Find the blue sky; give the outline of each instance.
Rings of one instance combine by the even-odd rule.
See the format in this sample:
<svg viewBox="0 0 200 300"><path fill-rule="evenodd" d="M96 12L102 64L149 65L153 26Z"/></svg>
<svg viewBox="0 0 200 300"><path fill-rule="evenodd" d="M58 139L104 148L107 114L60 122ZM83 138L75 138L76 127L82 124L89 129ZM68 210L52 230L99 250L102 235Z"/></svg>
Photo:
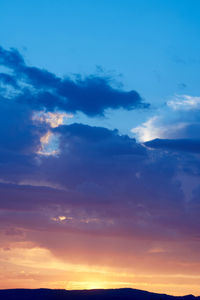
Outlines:
<svg viewBox="0 0 200 300"><path fill-rule="evenodd" d="M24 54L29 64L44 68L61 75L76 73L85 75L96 72L96 66L100 67L106 72L110 73L123 83L125 88L137 90L146 100L156 106L161 104L176 93L181 94L186 93L194 96L198 95L199 82L198 78L200 59L200 43L199 39L200 29L199 11L200 5L199 1L177 1L151 1L111 1L76 1L53 1L22 1L1 1L0 26L1 45L7 48L16 47Z"/></svg>

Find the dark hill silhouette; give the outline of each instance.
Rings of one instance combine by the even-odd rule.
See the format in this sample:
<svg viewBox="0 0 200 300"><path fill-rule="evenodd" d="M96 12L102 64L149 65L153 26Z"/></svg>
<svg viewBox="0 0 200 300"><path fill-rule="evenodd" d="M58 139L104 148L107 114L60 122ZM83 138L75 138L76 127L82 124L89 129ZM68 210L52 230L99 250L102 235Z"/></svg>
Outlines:
<svg viewBox="0 0 200 300"><path fill-rule="evenodd" d="M140 290L124 288L125 289L110 289L106 290L102 289L96 290L76 290L72 291L62 290L40 289L20 289L0 290L0 299L3 300L87 300L85 299L94 300L102 300L100 299L106 300L110 299L121 300L182 300L200 300L200 297L196 297L192 295L182 296L179 297L175 296L171 296L164 294L158 294Z"/></svg>

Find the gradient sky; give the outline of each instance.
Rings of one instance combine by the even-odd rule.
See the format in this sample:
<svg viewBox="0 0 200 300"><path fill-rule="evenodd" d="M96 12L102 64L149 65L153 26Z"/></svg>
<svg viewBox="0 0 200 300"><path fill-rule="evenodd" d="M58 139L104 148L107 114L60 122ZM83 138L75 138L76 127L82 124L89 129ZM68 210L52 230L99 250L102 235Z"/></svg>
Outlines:
<svg viewBox="0 0 200 300"><path fill-rule="evenodd" d="M190 294L200 295L200 117L199 69L200 65L200 2L196 0L170 0L166 1L140 0L78 0L28 0L0 0L0 288L37 288L41 287L75 289L130 287L177 295Z"/></svg>

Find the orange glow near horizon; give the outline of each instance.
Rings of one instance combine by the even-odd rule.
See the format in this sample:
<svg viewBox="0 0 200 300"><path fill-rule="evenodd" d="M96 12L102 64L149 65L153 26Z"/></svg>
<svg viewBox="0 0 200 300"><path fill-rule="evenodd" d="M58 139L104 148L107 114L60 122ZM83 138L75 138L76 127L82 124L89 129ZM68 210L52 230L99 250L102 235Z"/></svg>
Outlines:
<svg viewBox="0 0 200 300"><path fill-rule="evenodd" d="M199 296L200 275L185 275L176 273L170 274L156 274L152 272L144 273L123 268L113 267L108 267L95 265L73 264L67 263L60 260L53 256L49 250L37 247L34 248L21 248L5 249L0 251L2 270L0 276L1 281L0 288L2 289L13 288L54 288L71 290L78 289L97 289L120 288L132 288L145 290L160 293L165 293L173 295L183 295L192 293Z"/></svg>

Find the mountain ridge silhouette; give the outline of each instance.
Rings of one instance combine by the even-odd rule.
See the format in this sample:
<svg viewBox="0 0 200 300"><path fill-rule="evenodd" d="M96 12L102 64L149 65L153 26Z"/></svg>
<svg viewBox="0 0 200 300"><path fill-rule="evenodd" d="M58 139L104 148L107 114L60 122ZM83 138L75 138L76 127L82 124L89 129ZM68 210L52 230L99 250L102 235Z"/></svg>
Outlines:
<svg viewBox="0 0 200 300"><path fill-rule="evenodd" d="M0 299L5 300L88 300L86 299L93 300L102 300L100 299L109 300L107 299L128 300L200 300L200 296L189 295L181 296L173 296L171 295L154 293L142 290L128 288L114 289L103 289L81 290L75 290L53 289L49 289L42 288L38 289L4 289L0 290Z"/></svg>

